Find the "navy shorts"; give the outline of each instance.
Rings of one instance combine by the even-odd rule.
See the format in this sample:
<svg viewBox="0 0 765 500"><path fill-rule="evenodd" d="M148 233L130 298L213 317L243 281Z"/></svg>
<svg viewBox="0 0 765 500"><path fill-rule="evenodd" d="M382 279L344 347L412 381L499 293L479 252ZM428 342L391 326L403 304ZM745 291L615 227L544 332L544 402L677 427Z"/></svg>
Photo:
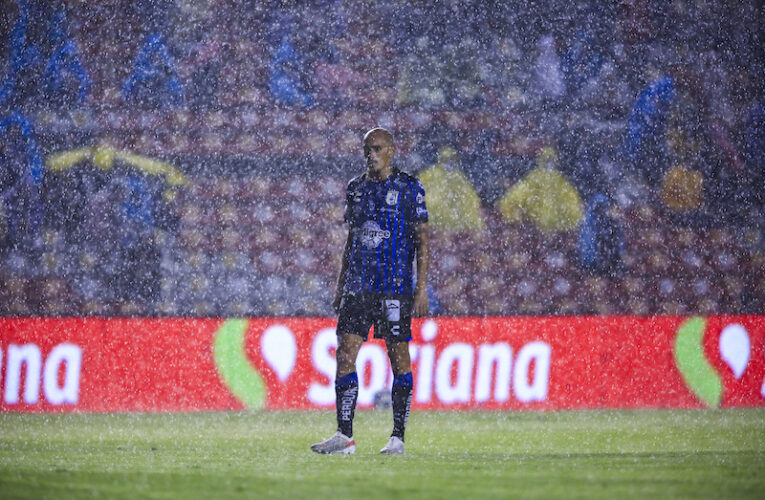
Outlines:
<svg viewBox="0 0 765 500"><path fill-rule="evenodd" d="M345 294L341 300L337 329L337 335L352 334L361 336L365 341L368 337L370 327L374 326L374 338L384 339L389 342L411 341L411 321L413 300L411 296L393 295L363 294Z"/></svg>

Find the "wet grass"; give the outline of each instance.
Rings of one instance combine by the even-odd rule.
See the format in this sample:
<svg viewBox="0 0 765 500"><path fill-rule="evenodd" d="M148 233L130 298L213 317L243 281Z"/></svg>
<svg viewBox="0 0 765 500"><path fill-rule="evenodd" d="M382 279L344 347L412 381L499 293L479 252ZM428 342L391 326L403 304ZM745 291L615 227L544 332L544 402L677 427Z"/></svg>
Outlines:
<svg viewBox="0 0 765 500"><path fill-rule="evenodd" d="M357 453L352 456L320 456L309 452L308 445L333 433L333 412L297 412L165 414L44 415L0 414L0 498L185 498L333 498L394 499L435 498L765 498L765 409L714 411L601 411L545 413L413 413L407 437L407 456L383 457L376 452L386 441L391 419L389 412L360 411L356 420Z"/></svg>

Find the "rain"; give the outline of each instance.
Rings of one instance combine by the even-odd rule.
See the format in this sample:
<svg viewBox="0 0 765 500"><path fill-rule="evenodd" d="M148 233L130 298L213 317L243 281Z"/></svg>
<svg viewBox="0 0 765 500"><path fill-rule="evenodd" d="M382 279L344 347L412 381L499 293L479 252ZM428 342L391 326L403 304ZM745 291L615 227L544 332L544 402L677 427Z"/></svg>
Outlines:
<svg viewBox="0 0 765 500"><path fill-rule="evenodd" d="M436 315L727 314L762 312L765 302L763 247L762 9L754 2L578 2L421 2L381 1L371 11L363 2L325 1L231 3L211 1L71 2L4 1L1 25L3 45L2 123L1 314L21 316L331 316L332 291L344 237L342 220L344 184L361 171L360 136L375 124L394 130L397 142L396 165L422 179L428 195L433 241L431 313Z"/></svg>
<svg viewBox="0 0 765 500"><path fill-rule="evenodd" d="M426 193L430 246L427 316L413 320L409 373L393 374L384 343L373 339L358 350L358 380L341 390L358 391L357 456L343 467L339 497L402 496L426 487L432 497L494 497L512 490L533 497L614 497L612 477L632 496L751 496L762 490L765 447L761 409L765 396L765 88L765 9L757 0L620 0L598 1L402 0L198 0L0 0L0 490L83 496L210 497L222 493L242 497L264 492L285 498L331 496L340 467L308 448L332 428L337 394L337 313L332 307L348 231L347 183L365 171L364 133L381 126L394 136L393 166L416 177ZM377 452L393 416L406 427L410 403L414 409L403 462L383 461ZM356 486L374 468L368 492ZM385 203L396 206L399 192L390 191ZM377 225L375 239L391 237Z"/></svg>

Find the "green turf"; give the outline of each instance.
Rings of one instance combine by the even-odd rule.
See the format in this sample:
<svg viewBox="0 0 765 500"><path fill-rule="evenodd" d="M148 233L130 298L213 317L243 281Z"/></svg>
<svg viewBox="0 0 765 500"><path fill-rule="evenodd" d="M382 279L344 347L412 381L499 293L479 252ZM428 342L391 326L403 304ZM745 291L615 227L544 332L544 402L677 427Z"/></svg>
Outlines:
<svg viewBox="0 0 765 500"><path fill-rule="evenodd" d="M390 412L360 411L355 422L357 453L352 456L318 456L309 451L310 444L333 433L333 412L293 412L109 415L38 415L0 414L0 498L291 498L331 499L500 498L765 498L765 409L715 411L615 411L539 413L413 413L407 437L407 456L380 456L377 452L386 440L390 424Z"/></svg>

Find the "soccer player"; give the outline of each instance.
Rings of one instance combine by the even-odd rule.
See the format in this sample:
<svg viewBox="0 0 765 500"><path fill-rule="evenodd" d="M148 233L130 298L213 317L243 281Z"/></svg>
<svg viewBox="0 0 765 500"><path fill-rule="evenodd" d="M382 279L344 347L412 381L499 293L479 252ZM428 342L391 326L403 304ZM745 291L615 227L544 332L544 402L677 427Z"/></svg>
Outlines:
<svg viewBox="0 0 765 500"><path fill-rule="evenodd" d="M360 348L374 325L374 337L385 339L394 377L392 391L393 431L387 444L380 452L386 454L404 454L404 434L411 404L413 385L408 342L411 338L411 315L424 316L428 311L427 281L429 257L428 218L423 187L417 179L392 166L391 161L396 149L390 132L381 128L374 128L366 133L363 140L366 172L350 181L347 188L345 218L349 226L333 307L339 314L337 329L336 411L338 432L325 441L312 445L311 449L318 453L352 454L356 450L352 427L359 386L355 363ZM416 287L413 265L416 258Z"/></svg>

